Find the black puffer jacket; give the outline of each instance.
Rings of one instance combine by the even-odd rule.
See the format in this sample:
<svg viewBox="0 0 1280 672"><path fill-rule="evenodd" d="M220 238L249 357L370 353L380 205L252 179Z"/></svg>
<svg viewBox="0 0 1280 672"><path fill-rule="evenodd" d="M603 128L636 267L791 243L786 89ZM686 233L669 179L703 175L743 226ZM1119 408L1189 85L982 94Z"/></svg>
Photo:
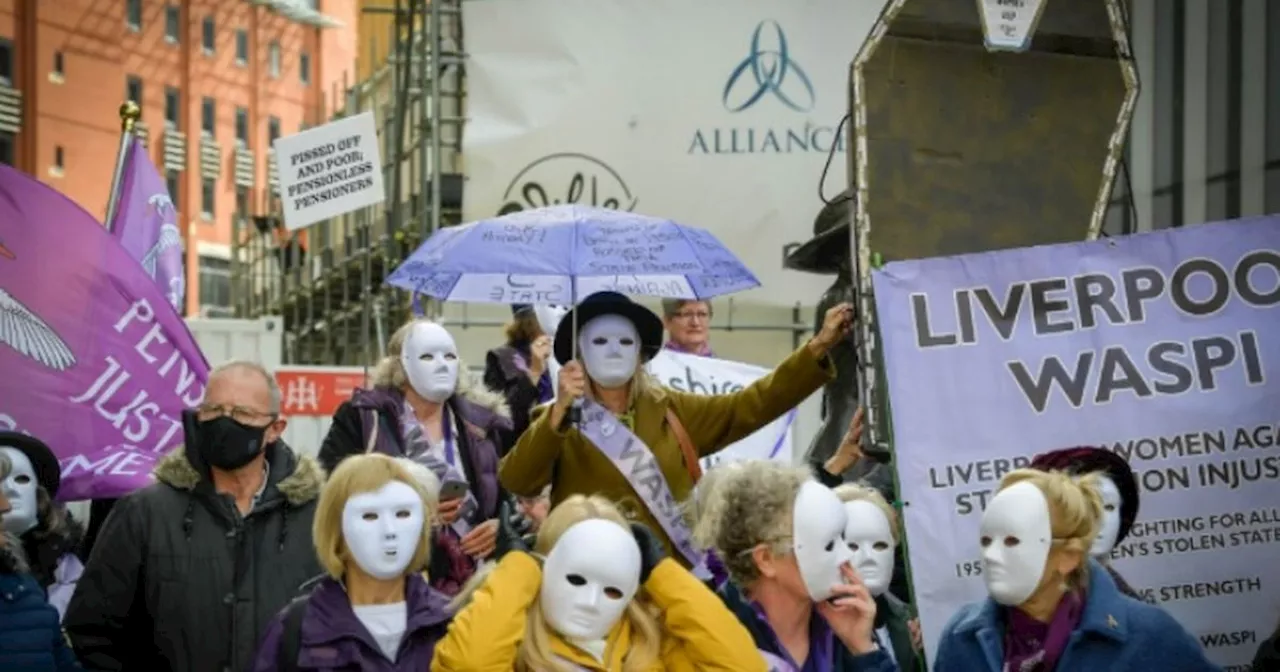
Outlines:
<svg viewBox="0 0 1280 672"><path fill-rule="evenodd" d="M269 481L255 509L242 519L229 496L215 494L207 470L196 457L181 448L162 460L153 471L157 482L119 501L105 524L63 621L81 663L91 670L145 670L149 672L240 672L250 666L261 636L277 612L296 595L300 585L320 572L310 532L323 473L309 457L299 457L280 441L268 448Z"/></svg>

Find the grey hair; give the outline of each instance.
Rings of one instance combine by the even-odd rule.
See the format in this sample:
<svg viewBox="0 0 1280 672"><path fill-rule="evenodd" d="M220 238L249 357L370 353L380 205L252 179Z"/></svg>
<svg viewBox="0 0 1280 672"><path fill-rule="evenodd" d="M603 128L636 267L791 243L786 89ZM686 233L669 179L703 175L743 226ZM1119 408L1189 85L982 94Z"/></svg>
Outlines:
<svg viewBox="0 0 1280 672"><path fill-rule="evenodd" d="M0 481L7 479L12 469L12 463L7 454L0 452Z"/></svg>
<svg viewBox="0 0 1280 672"><path fill-rule="evenodd" d="M260 375L266 383L269 395L269 404L268 413L273 414L279 414L282 406L282 395L274 375L261 364L257 362L246 360L231 360L214 367L208 377L210 381L220 375L234 371L238 372L249 371Z"/></svg>
<svg viewBox="0 0 1280 672"><path fill-rule="evenodd" d="M706 305L709 313L714 314L714 309L711 300L695 299L678 299L664 298L662 301L662 308L664 319L671 319L682 309L689 304L701 303Z"/></svg>

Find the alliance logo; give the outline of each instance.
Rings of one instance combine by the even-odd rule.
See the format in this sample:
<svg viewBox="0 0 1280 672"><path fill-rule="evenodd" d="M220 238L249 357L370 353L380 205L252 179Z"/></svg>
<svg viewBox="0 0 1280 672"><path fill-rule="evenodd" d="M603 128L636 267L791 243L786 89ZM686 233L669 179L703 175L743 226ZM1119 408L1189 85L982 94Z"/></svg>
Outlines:
<svg viewBox="0 0 1280 672"><path fill-rule="evenodd" d="M627 211L633 211L638 201L617 171L599 159L580 153L556 153L538 159L521 170L511 181L502 195L503 204L497 215L503 215L524 210L554 205L577 204Z"/></svg>
<svg viewBox="0 0 1280 672"><path fill-rule="evenodd" d="M801 66L790 58L786 36L782 28L776 20L768 19L760 22L754 30L750 43L750 52L731 72L726 82L722 95L722 102L728 111L735 113L751 108L767 94L772 94L781 103L794 111L804 113L813 110L816 100L813 84ZM766 37L773 37L773 47L763 44Z"/></svg>

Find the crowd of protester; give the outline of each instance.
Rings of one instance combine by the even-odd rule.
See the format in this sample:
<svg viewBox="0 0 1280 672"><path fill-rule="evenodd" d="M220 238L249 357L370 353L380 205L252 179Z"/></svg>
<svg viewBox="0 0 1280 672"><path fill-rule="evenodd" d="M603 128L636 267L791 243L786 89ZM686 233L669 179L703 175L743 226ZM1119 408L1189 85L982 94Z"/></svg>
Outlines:
<svg viewBox="0 0 1280 672"><path fill-rule="evenodd" d="M226 672L306 670L482 672L507 670L881 672L924 669L926 654L904 570L904 533L892 493L842 478L863 457L861 412L830 459L802 467L771 461L731 461L704 474L698 463L790 411L838 374L829 353L849 335L855 313L848 303L830 308L813 336L758 382L729 395L692 395L660 386L644 368L663 347L710 357L708 301L665 301L661 316L619 294L601 291L571 308L515 306L505 343L487 353L483 378L472 379L447 328L421 318L393 333L371 382L338 409L323 444L308 451L285 445L280 393L270 372L251 362L229 362L211 372L203 402L183 416L184 446L158 463L153 484L118 501L90 537L56 500L60 470L53 452L36 437L0 432L0 669L5 672L122 671ZM1108 450L1073 447L1036 457L1030 467L1007 474L983 514L979 540L988 597L949 616L931 669L982 672L1216 671L1193 636L1157 605L1145 603L1107 561L1138 516L1138 491L1129 465ZM1280 670L1275 634L1258 649L1255 671Z"/></svg>

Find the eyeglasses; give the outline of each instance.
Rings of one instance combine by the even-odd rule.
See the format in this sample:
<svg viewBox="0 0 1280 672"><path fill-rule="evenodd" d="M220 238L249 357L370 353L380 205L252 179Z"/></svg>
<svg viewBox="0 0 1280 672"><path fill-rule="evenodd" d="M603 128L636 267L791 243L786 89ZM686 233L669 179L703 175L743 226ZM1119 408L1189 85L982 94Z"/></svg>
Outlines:
<svg viewBox="0 0 1280 672"><path fill-rule="evenodd" d="M680 320L688 322L696 321L709 322L712 316L710 312L706 311L682 311L674 314L673 317Z"/></svg>
<svg viewBox="0 0 1280 672"><path fill-rule="evenodd" d="M240 406L201 405L196 409L197 419L203 422L222 417L229 417L239 423L253 425L265 425L276 419L277 414L263 412Z"/></svg>

